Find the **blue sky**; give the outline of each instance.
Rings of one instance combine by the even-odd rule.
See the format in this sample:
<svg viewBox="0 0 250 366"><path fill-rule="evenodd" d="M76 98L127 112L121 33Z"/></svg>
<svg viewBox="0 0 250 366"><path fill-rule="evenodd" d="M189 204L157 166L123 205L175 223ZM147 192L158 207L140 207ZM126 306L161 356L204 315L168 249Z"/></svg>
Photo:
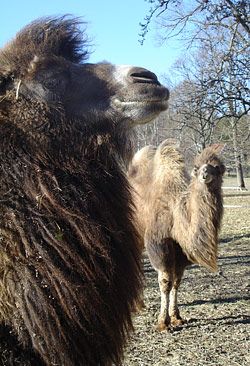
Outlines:
<svg viewBox="0 0 250 366"><path fill-rule="evenodd" d="M93 54L90 57L90 62L97 62L105 60L117 64L127 64L145 67L153 71L161 78L164 73L168 73L171 66L178 57L180 53L180 49L174 41L167 45L159 46L157 41L155 25L151 24L151 30L147 37L143 46L138 42L140 29L139 22L142 22L149 10L150 4L143 0L54 0L43 0L39 1L29 0L13 0L9 2L5 0L1 4L0 48L13 37L18 30L31 21L41 16L71 14L82 17L88 24L88 35L91 41Z"/></svg>

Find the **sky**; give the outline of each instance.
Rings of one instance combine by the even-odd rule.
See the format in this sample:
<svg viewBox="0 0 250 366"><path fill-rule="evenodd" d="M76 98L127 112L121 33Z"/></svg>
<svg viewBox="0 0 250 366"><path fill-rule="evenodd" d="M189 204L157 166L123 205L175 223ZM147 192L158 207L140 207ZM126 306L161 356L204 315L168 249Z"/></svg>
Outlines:
<svg viewBox="0 0 250 366"><path fill-rule="evenodd" d="M140 30L139 24L149 12L150 4L144 0L43 0L39 1L29 0L12 0L9 2L6 0L1 3L0 47L3 47L5 43L15 36L16 32L33 20L39 17L46 16L53 16L67 14L71 14L78 17L82 17L87 23L87 32L91 45L91 53L89 61L94 63L105 60L115 64L125 64L144 67L156 73L160 80L164 78L164 74L168 74L171 66L180 55L181 50L177 43L173 41L167 45L160 46L157 35L156 26L153 22L143 46L138 42Z"/></svg>

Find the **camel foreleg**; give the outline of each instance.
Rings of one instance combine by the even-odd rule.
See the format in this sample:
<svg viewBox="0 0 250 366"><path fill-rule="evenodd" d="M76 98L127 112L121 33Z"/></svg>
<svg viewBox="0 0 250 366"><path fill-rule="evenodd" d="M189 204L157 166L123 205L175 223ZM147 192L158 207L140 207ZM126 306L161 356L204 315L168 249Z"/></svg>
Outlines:
<svg viewBox="0 0 250 366"><path fill-rule="evenodd" d="M173 284L169 296L169 314L171 321L172 328L173 327L177 327L184 324L185 320L180 316L180 312L178 306L178 301L177 294L178 296L178 291L184 271L186 267L190 263L186 257L181 251L179 246L178 245L175 249L175 266Z"/></svg>
<svg viewBox="0 0 250 366"><path fill-rule="evenodd" d="M172 275L170 271L158 271L158 280L160 291L161 296L161 300L160 313L158 317L158 322L156 328L156 329L160 331L167 330L170 328L171 324L171 319L169 313L169 295L171 290L172 284Z"/></svg>

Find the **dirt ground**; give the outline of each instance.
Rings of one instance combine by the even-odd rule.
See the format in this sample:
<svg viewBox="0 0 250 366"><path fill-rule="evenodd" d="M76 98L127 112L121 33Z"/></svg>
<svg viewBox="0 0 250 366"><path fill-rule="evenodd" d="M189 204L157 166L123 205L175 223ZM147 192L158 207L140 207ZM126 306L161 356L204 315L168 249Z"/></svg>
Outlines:
<svg viewBox="0 0 250 366"><path fill-rule="evenodd" d="M135 332L127 348L123 366L245 366L250 365L250 280L250 250L250 194L240 197L225 197L225 211L222 229L220 237L219 258L219 272L211 273L204 269L194 265L185 271L179 293L179 301L181 314L188 321L185 325L170 333L165 331L160 333L153 329L156 322L160 304L160 298L156 273L152 268L147 257L144 258L145 282L145 290L144 297L146 308L134 318Z"/></svg>

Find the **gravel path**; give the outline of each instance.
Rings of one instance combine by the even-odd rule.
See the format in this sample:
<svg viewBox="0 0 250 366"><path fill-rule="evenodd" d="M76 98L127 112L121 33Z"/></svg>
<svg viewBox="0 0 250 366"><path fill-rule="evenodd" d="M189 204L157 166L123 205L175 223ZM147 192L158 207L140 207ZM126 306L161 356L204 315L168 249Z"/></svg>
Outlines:
<svg viewBox="0 0 250 366"><path fill-rule="evenodd" d="M249 324L250 320L249 273L250 253L249 255L250 234L240 236L224 237L220 245L219 271L215 274L197 266L193 266L186 270L180 289L179 296L180 311L183 317L188 320L187 324L171 333L165 332L159 333L153 329L156 322L159 309L160 301L156 272L153 271L147 258L143 259L146 278L145 299L146 309L135 316L135 332L128 346L123 366L229 366L250 366L250 330Z"/></svg>

